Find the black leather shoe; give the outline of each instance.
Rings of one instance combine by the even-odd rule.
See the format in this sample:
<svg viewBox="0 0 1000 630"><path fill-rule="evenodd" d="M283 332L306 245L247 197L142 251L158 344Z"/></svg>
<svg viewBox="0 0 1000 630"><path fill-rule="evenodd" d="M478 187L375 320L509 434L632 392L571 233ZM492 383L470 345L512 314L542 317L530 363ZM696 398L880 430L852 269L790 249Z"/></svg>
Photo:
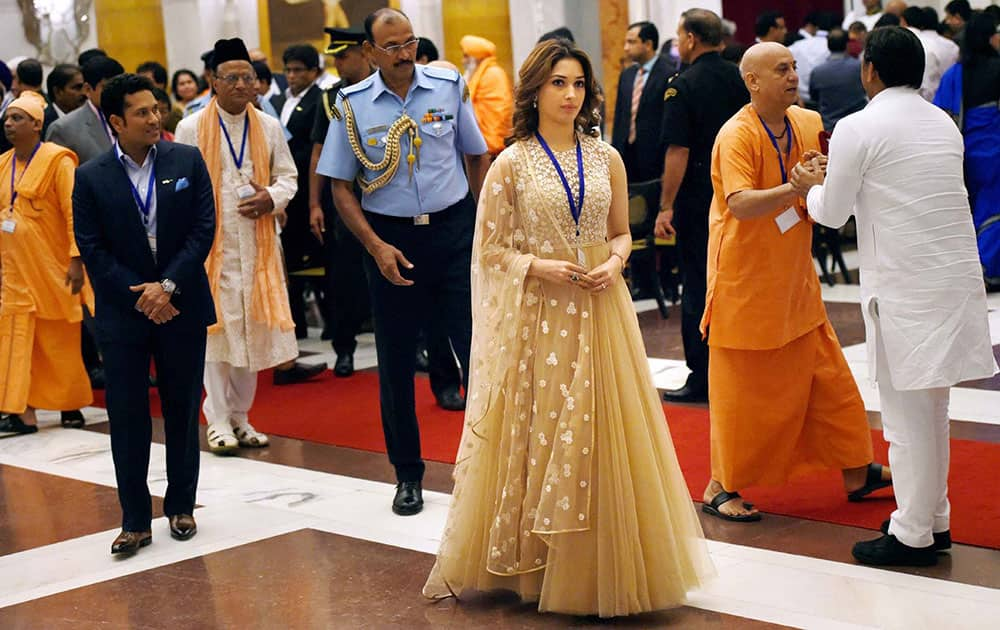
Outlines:
<svg viewBox="0 0 1000 630"><path fill-rule="evenodd" d="M307 365L296 362L292 368L284 370L275 369L273 379L274 385L286 385L300 383L316 376L320 374L327 369L327 364L323 363L314 365Z"/></svg>
<svg viewBox="0 0 1000 630"><path fill-rule="evenodd" d="M857 561L863 564L878 566L934 566L939 562L933 545L922 548L916 548L903 544L893 535L887 534L878 539L856 543L851 553Z"/></svg>
<svg viewBox="0 0 1000 630"><path fill-rule="evenodd" d="M429 357L426 348L417 348L415 360L415 370L419 372L429 372Z"/></svg>
<svg viewBox="0 0 1000 630"><path fill-rule="evenodd" d="M79 410L74 410L70 411L61 411L61 425L65 428L82 428L85 424L85 420L82 414Z"/></svg>
<svg viewBox="0 0 1000 630"><path fill-rule="evenodd" d="M936 552L950 551L952 544L950 530L947 530L939 533L933 533L933 547ZM884 534L888 534L890 520L886 519L881 525L880 530Z"/></svg>
<svg viewBox="0 0 1000 630"><path fill-rule="evenodd" d="M336 377L350 377L354 372L354 363L352 354L344 354L337 356L333 371Z"/></svg>
<svg viewBox="0 0 1000 630"><path fill-rule="evenodd" d="M708 402L708 398L707 391L693 388L687 385L679 389L673 390L668 390L664 392L663 397L666 402L681 403L703 403Z"/></svg>
<svg viewBox="0 0 1000 630"><path fill-rule="evenodd" d="M465 409L466 405L466 401L457 388L445 390L436 395L437 405L444 409L452 411L460 411Z"/></svg>
<svg viewBox="0 0 1000 630"><path fill-rule="evenodd" d="M24 423L19 415L11 414L0 419L0 433L27 434L36 433L39 428L35 425L28 425Z"/></svg>
<svg viewBox="0 0 1000 630"><path fill-rule="evenodd" d="M152 541L151 531L137 532L123 531L116 537L112 545L111 552L113 555L118 554L132 554L142 547L150 545Z"/></svg>
<svg viewBox="0 0 1000 630"><path fill-rule="evenodd" d="M177 540L187 540L194 536L197 532L197 526L195 520L192 515L184 514L169 516L169 522L171 537Z"/></svg>
<svg viewBox="0 0 1000 630"><path fill-rule="evenodd" d="M423 506L422 491L422 483L419 481L408 481L397 484L397 488L392 507L393 512L398 515L414 515L422 511Z"/></svg>

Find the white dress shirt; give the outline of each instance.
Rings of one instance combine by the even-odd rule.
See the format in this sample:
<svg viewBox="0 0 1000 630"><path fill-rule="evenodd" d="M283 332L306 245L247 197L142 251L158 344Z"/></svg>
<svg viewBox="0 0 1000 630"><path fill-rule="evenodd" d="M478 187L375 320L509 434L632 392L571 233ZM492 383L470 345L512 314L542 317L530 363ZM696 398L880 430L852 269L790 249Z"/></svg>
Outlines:
<svg viewBox="0 0 1000 630"><path fill-rule="evenodd" d="M928 101L932 101L939 87L943 74L959 61L960 51L958 45L949 39L932 30L921 30L917 34L925 50L926 63L924 75L920 91L921 95Z"/></svg>
<svg viewBox="0 0 1000 630"><path fill-rule="evenodd" d="M990 377L997 371L991 345L983 277L963 173L964 140L948 114L923 99L915 89L896 87L878 93L864 110L841 119L831 140L826 182L809 190L807 201L809 214L821 224L837 228L855 214L860 260L862 304L870 369L877 380L889 379L897 391L949 387L961 381ZM882 340L888 360L889 374L876 373L874 312L877 308Z"/></svg>
<svg viewBox="0 0 1000 630"><path fill-rule="evenodd" d="M878 20L882 17L883 12L879 12L874 14L868 15L863 7L847 14L843 22L842 27L847 32L851 24L857 21L862 22L866 27L869 33L873 29Z"/></svg>
<svg viewBox="0 0 1000 630"><path fill-rule="evenodd" d="M799 77L799 94L804 102L810 100L809 81L812 70L827 60L830 55L828 47L828 32L820 30L814 35L804 30L799 30L803 38L795 42L788 48L792 53L797 65L796 72Z"/></svg>

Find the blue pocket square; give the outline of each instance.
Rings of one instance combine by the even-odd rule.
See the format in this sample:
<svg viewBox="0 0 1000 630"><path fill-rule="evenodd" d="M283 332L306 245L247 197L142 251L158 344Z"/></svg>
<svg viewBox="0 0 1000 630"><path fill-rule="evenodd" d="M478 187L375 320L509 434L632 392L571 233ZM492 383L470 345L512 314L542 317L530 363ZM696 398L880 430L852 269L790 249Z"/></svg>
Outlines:
<svg viewBox="0 0 1000 630"><path fill-rule="evenodd" d="M175 192L181 191L189 187L189 180L185 177L181 177L183 178L178 179L175 186Z"/></svg>

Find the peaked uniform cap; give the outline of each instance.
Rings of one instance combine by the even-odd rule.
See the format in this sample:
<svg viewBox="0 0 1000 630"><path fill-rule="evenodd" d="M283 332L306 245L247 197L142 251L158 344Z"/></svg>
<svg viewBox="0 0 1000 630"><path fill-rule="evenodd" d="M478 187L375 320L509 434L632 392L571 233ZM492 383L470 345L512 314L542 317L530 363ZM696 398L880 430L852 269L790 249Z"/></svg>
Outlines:
<svg viewBox="0 0 1000 630"><path fill-rule="evenodd" d="M352 46L359 46L365 41L366 37L365 32L350 29L324 28L324 31L330 35L331 39L330 43L325 52L326 54L335 55L342 53L348 48Z"/></svg>

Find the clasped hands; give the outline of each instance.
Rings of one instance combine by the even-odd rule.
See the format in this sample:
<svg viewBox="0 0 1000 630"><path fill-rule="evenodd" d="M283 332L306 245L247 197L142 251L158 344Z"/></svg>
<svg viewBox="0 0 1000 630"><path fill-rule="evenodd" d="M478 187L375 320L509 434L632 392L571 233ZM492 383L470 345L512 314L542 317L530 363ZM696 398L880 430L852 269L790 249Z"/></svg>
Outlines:
<svg viewBox="0 0 1000 630"><path fill-rule="evenodd" d="M136 310L140 311L156 324L162 324L168 322L179 314L179 310L170 303L172 295L166 292L158 282L150 282L128 287L130 291L141 294L135 306Z"/></svg>
<svg viewBox="0 0 1000 630"><path fill-rule="evenodd" d="M621 276L624 265L623 259L618 254L612 254L605 262L588 271L580 265L569 261L537 258L532 261L529 270L529 274L542 280L558 284L568 284L595 293L601 292L614 285Z"/></svg>
<svg viewBox="0 0 1000 630"><path fill-rule="evenodd" d="M797 194L803 198L807 196L810 189L814 186L823 184L825 179L827 164L827 157L818 151L810 150L804 154L801 161L792 169L790 183Z"/></svg>

